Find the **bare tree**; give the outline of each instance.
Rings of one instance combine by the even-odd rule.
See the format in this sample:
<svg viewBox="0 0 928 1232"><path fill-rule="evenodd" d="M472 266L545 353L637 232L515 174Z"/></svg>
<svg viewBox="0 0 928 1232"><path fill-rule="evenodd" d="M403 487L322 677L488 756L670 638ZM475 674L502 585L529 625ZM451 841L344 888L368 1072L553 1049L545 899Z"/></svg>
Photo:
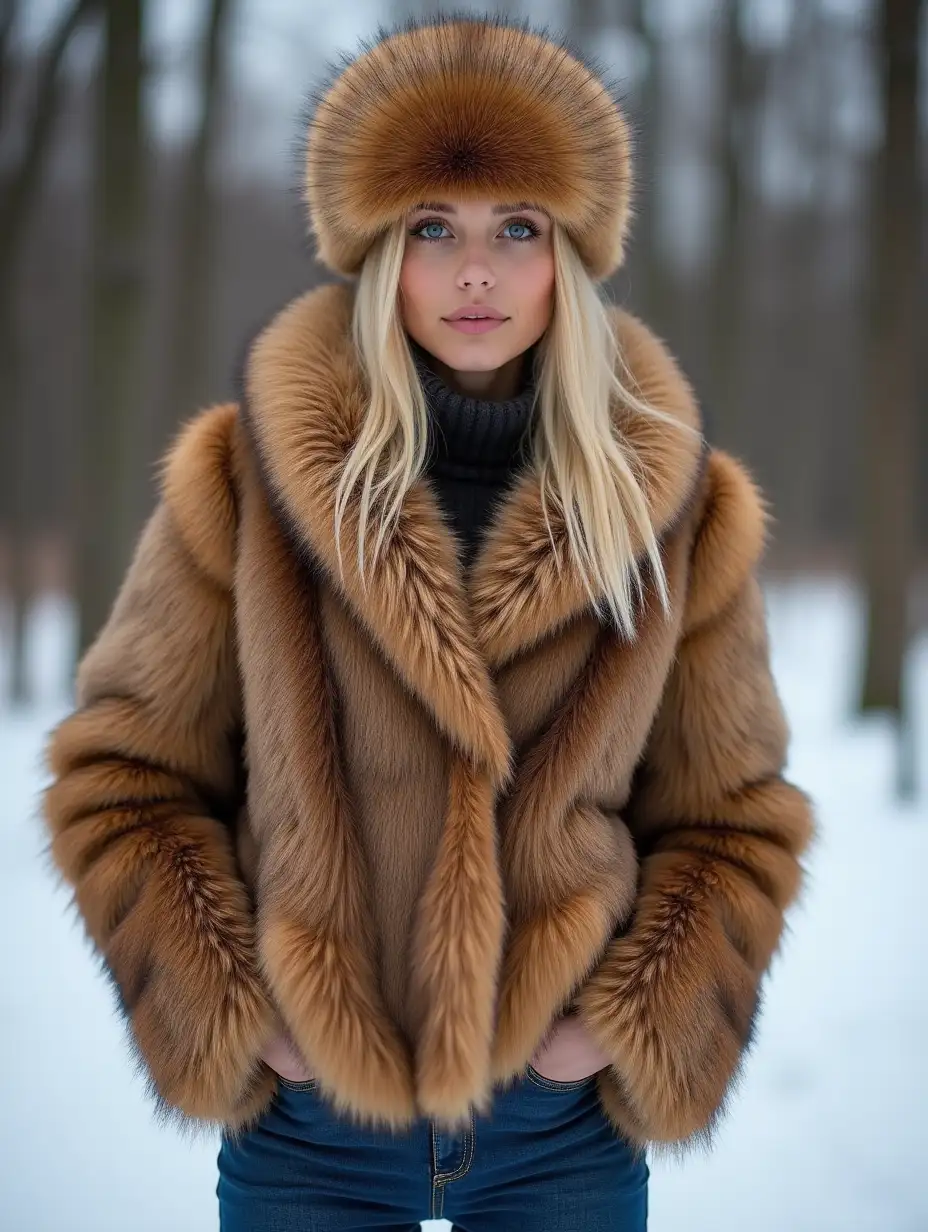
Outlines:
<svg viewBox="0 0 928 1232"><path fill-rule="evenodd" d="M139 402L139 352L144 305L143 200L144 145L141 108L143 0L103 0L106 30L102 82L98 111L96 194L94 212L91 354L85 418L81 433L82 447L76 589L78 600L78 644L82 652L103 624L126 566L137 530L131 510L133 409Z"/></svg>
<svg viewBox="0 0 928 1232"><path fill-rule="evenodd" d="M584 49L591 50L595 44L596 36L607 22L607 18L612 15L609 10L615 6L607 4L602 0L570 0L568 8L568 29L572 39Z"/></svg>
<svg viewBox="0 0 928 1232"><path fill-rule="evenodd" d="M26 555L26 542L24 436L28 421L21 405L21 369L15 308L19 255L39 190L61 100L61 66L72 38L82 21L97 9L97 0L79 0L64 11L52 32L38 70L34 104L26 122L21 157L7 177L0 198L0 387L3 391L4 411L0 425L0 519L7 532L9 568L8 585L12 615L12 660L11 699L17 703L26 700L24 646L26 618L30 587ZM0 62L6 63L6 46L15 6L8 2L0 6ZM0 90L5 86L5 73L0 79Z"/></svg>
<svg viewBox="0 0 928 1232"><path fill-rule="evenodd" d="M717 140L715 156L721 183L720 203L717 217L711 291L712 321L711 345L712 349L711 378L713 422L717 430L718 442L728 448L736 447L739 412L738 378L743 304L742 285L739 277L743 234L744 192L741 136L745 122L744 90L746 52L740 30L740 0L726 0L719 37L718 111L715 131Z"/></svg>
<svg viewBox="0 0 928 1232"><path fill-rule="evenodd" d="M743 0L726 0L719 25L716 140L714 155L720 179L720 198L716 224L710 292L712 320L711 367L712 417L720 445L740 449L744 410L739 379L743 340L744 292L744 264L746 257L746 215L751 203L749 161L756 147L759 117L765 99L766 65L759 54L747 47L742 34Z"/></svg>
<svg viewBox="0 0 928 1232"><path fill-rule="evenodd" d="M200 70L201 107L199 120L188 154L185 179L182 184L178 226L176 296L172 323L174 336L171 349L173 372L167 413L172 427L178 415L189 415L208 395L206 357L209 345L209 299L212 266L210 172L221 107L224 38L232 10L231 0L210 0L202 47Z"/></svg>
<svg viewBox="0 0 928 1232"><path fill-rule="evenodd" d="M870 368L862 450L863 513L862 558L867 607L867 636L861 710L887 709L898 717L902 734L898 786L901 795L914 792L914 760L904 694L904 663L908 637L908 597L913 568L917 371L916 360L920 223L918 159L918 60L919 0L882 0L878 51L885 132L873 175L870 244Z"/></svg>
<svg viewBox="0 0 928 1232"><path fill-rule="evenodd" d="M0 0L0 123L5 116L8 61L9 36L13 26L16 12L16 0Z"/></svg>
<svg viewBox="0 0 928 1232"><path fill-rule="evenodd" d="M657 185L659 170L658 150L660 146L664 111L662 104L662 50L659 34L646 18L647 0L632 0L628 19L630 28L638 37L645 52L646 64L637 105L638 114L633 124L633 183L634 217L631 232L630 264L641 274L640 282L631 288L634 306L650 319L655 328L667 336L671 333L673 294L666 262L658 241L657 210Z"/></svg>

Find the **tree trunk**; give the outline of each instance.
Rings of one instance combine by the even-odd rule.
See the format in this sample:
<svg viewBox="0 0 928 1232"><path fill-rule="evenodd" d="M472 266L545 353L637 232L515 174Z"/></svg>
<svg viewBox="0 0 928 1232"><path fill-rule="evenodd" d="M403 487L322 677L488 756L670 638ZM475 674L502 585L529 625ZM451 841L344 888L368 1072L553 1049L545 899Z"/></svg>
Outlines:
<svg viewBox="0 0 928 1232"><path fill-rule="evenodd" d="M82 654L104 623L129 559L136 532L130 497L134 409L139 401L139 353L144 299L143 248L142 18L143 0L105 0L106 28L102 88L98 112L97 174L95 186L90 356L88 394L82 438L80 529L77 557L78 645Z"/></svg>
<svg viewBox="0 0 928 1232"><path fill-rule="evenodd" d="M919 0L884 0L880 15L880 76L886 134L874 169L871 225L870 373L863 442L862 477L865 501L862 548L867 610L867 636L861 710L888 709L906 726L903 675L908 635L907 602L913 567L914 513L916 368L919 230L918 123L917 101ZM915 772L908 757L901 756L899 788L904 795L912 791ZM910 748L910 740L903 738L900 749Z"/></svg>
<svg viewBox="0 0 928 1232"><path fill-rule="evenodd" d="M17 704L27 700L24 645L31 588L27 556L26 477L24 457L28 420L22 405L22 375L16 316L16 295L18 260L34 207L60 103L60 67L72 37L82 20L97 7L93 0L79 0L64 12L52 33L38 72L34 108L28 119L21 160L4 183L0 204L0 388L3 392L3 413L0 419L0 524L6 537L8 566L7 583L11 614L11 659L10 700ZM0 63L5 64L7 39L15 5L0 0ZM6 82L0 77L0 93Z"/></svg>
<svg viewBox="0 0 928 1232"><path fill-rule="evenodd" d="M201 58L201 107L200 120L189 150L185 180L182 185L179 215L178 266L173 324L174 336L171 351L173 366L170 394L165 418L172 430L179 415L187 417L208 398L208 357L210 336L211 243L209 173L220 113L224 32L231 12L230 0L211 0Z"/></svg>
<svg viewBox="0 0 928 1232"><path fill-rule="evenodd" d="M571 40L585 47L589 46L604 23L605 15L603 0L570 0L568 10L567 31Z"/></svg>
<svg viewBox="0 0 928 1232"><path fill-rule="evenodd" d="M8 62L7 58L9 38L9 33L12 28L16 12L16 0L0 0L0 126L4 122L6 110L6 91L8 87Z"/></svg>
<svg viewBox="0 0 928 1232"><path fill-rule="evenodd" d="M634 142L632 176L634 209L629 244L637 276L637 285L631 288L633 309L647 318L654 328L665 337L675 337L676 326L673 311L675 299L664 256L660 246L657 214L659 192L658 183L663 122L660 36L646 19L646 0L634 0L629 16L629 24L647 50L647 66L641 89L637 127L639 135Z"/></svg>

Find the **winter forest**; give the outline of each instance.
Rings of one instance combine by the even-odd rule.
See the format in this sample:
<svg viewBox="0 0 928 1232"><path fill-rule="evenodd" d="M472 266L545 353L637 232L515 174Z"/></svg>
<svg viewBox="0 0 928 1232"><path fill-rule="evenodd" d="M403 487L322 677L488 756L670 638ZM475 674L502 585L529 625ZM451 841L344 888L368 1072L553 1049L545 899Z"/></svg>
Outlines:
<svg viewBox="0 0 928 1232"><path fill-rule="evenodd" d="M772 523L764 580L777 680L793 730L790 777L814 798L822 835L809 859L809 882L767 983L757 1046L712 1154L652 1161L650 1228L694 1232L921 1232L928 1227L928 1184L924 1175L928 942L920 874L928 858L928 220L925 189L928 118L928 5L919 0L545 0L477 5L351 0L0 0L0 917L2 945L0 1227L11 1232L102 1232L215 1228L215 1144L183 1142L157 1126L134 1074L115 1009L67 897L39 859L43 738L70 704L74 665L104 621L155 496L158 463L180 425L201 407L235 397L238 368L251 337L288 298L330 276L313 262L299 186L306 98L333 59L384 24L412 14L464 8L509 12L564 31L617 81L635 130L635 215L626 265L605 291L645 319L678 356L704 408L710 440L746 461L770 503Z"/></svg>

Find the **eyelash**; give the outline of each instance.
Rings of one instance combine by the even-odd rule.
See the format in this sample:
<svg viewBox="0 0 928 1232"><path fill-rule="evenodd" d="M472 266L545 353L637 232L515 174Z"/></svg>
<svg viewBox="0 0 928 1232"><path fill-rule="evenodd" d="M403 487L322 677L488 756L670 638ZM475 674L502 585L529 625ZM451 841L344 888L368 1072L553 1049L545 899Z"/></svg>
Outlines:
<svg viewBox="0 0 928 1232"><path fill-rule="evenodd" d="M423 220L408 232L411 237L428 242L439 242L448 237L431 237L420 234L426 226L437 224L447 228L447 224L442 219L434 218ZM521 237L506 237L517 243L526 243L538 238L540 231L538 227L528 219L510 219L505 226L516 225L526 227L531 234Z"/></svg>

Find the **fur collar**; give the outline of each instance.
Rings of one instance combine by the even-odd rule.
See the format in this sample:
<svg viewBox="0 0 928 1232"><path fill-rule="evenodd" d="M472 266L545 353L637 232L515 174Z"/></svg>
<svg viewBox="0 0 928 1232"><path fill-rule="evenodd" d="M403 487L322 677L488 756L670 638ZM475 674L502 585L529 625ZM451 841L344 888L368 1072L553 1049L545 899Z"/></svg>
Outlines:
<svg viewBox="0 0 928 1232"><path fill-rule="evenodd" d="M421 476L406 495L394 536L362 586L356 558L357 500L349 502L343 523L342 554L346 575L340 576L334 536L334 500L342 464L356 437L365 409L365 382L350 336L353 287L330 283L304 294L282 310L254 341L245 364L243 409L269 495L300 554L322 570L413 693L428 707L438 725L454 743L487 768L497 787L511 779L514 753L491 678L497 669L591 607L590 596L566 552L566 529L553 508L548 511L562 564L555 559L542 511L539 479L533 464L522 471L506 494L467 574L463 571L436 493L427 477ZM630 445L647 493L652 524L658 537L670 530L693 494L705 455L701 435L677 432L617 406L614 420ZM688 426L701 428L698 409L690 388L666 350L640 322L619 308L611 309L626 364L643 397Z"/></svg>

